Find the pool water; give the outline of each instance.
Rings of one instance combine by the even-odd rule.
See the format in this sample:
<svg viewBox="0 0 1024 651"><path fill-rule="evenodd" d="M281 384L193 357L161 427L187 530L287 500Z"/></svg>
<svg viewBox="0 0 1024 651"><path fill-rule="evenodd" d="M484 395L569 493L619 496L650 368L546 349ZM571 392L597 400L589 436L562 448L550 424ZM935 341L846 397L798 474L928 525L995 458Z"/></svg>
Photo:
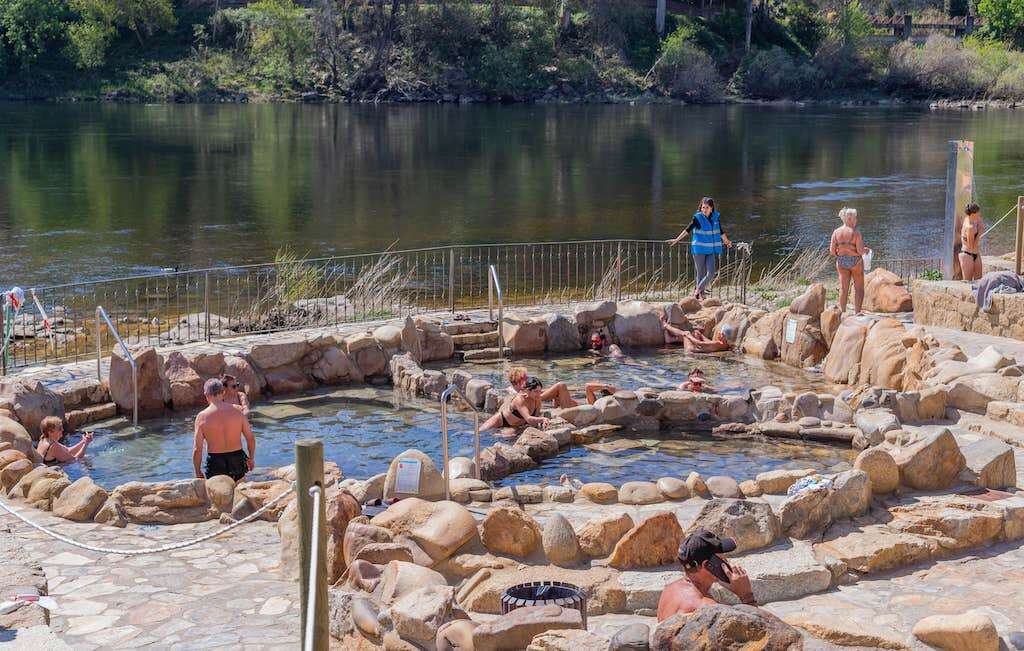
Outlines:
<svg viewBox="0 0 1024 651"><path fill-rule="evenodd" d="M255 405L251 418L257 439L257 467L275 467L293 463L295 440L313 437L323 440L326 459L336 462L346 477L365 478L386 470L394 455L412 447L426 452L440 465L441 454L438 404L434 401L400 398L392 389L358 386L324 390L308 395ZM535 469L506 478L501 483L555 483L563 473L585 482L599 480L615 483L666 476L684 476L694 469L704 475L727 474L741 480L771 469L791 467L827 468L854 459L849 449L800 442L726 438L680 430L641 434L619 433L600 442L597 447L573 447ZM84 461L65 467L72 479L86 474L108 489L128 481L159 481L192 477L192 429L194 414L176 415L131 426L123 419L95 426L96 437ZM523 364L547 383L561 378L573 386L589 381L604 381L629 388L644 386L669 389L683 379L694 360L675 351L654 353L636 358L638 365L576 357L523 360ZM702 357L700 363L710 382L723 392L741 393L770 382L787 391L822 387L816 375L733 357ZM466 412L450 413L450 455L473 456L472 416ZM496 386L506 369L501 365L459 365L480 377L494 378ZM491 431L481 435L482 448L499 440Z"/></svg>

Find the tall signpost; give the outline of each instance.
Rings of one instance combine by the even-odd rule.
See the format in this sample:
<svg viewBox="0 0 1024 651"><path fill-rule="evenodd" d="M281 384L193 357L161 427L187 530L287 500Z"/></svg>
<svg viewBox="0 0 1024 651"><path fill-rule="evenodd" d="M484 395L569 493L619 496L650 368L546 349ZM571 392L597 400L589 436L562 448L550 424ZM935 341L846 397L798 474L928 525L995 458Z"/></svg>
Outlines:
<svg viewBox="0 0 1024 651"><path fill-rule="evenodd" d="M960 234L965 206L974 199L973 159L974 155L974 143L970 141L949 141L949 155L947 169L944 239L942 262L942 270L945 280L962 278L958 256L960 249Z"/></svg>

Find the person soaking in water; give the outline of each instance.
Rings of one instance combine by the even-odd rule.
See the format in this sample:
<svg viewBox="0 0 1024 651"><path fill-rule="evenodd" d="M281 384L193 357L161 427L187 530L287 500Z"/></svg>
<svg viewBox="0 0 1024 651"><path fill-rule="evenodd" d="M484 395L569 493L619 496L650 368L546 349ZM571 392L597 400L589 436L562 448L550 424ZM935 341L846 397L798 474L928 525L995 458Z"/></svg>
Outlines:
<svg viewBox="0 0 1024 651"><path fill-rule="evenodd" d="M851 281L854 286L854 307L857 314L861 314L864 295L864 269L863 256L866 251L861 233L857 228L857 210L852 208L843 208L838 212L843 224L832 232L829 251L836 259L836 267L841 284L839 304L841 312L845 314Z"/></svg>
<svg viewBox="0 0 1024 651"><path fill-rule="evenodd" d="M76 461L84 457L87 448L93 439L92 432L86 432L79 443L68 447L64 446L61 442L64 432L63 422L59 417L49 416L42 419L40 426L42 435L37 447L37 452L42 456L44 463L49 464L66 463Z"/></svg>
<svg viewBox="0 0 1024 651"><path fill-rule="evenodd" d="M722 229L720 219L720 214L715 208L715 201L710 197L704 197L690 224L675 238L666 240L670 245L678 244L690 234L691 238L691 250L695 265L697 283L694 293L694 298L703 299L707 289L716 276L718 265L718 256L723 252L723 247L730 248L732 243Z"/></svg>

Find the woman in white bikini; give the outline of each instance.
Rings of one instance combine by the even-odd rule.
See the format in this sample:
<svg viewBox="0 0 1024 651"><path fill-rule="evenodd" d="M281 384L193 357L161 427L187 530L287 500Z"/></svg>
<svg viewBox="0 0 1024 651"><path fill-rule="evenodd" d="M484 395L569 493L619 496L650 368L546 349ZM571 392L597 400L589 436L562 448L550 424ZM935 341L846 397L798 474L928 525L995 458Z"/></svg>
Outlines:
<svg viewBox="0 0 1024 651"><path fill-rule="evenodd" d="M980 242L984 229L980 207L972 202L965 207L965 217L962 224L960 237L961 241L961 249L958 256L963 280L970 281L980 279L982 275L982 262L980 248Z"/></svg>
<svg viewBox="0 0 1024 651"><path fill-rule="evenodd" d="M856 314L861 314L864 294L864 275L863 256L866 251L861 233L857 229L857 210L852 208L843 208L838 214L844 224L833 231L830 244L830 253L836 257L836 266L840 279L841 287L839 305L841 313L845 313L848 300L851 280L854 286L854 306Z"/></svg>

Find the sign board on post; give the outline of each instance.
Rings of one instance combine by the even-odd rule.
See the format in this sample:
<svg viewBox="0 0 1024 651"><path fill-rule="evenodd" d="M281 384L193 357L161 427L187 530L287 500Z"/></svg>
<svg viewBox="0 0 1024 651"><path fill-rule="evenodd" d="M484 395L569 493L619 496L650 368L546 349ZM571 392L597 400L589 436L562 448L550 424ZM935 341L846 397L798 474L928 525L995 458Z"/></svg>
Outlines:
<svg viewBox="0 0 1024 651"><path fill-rule="evenodd" d="M962 277L958 256L961 244L960 235L966 205L974 200L973 164L974 146L973 141L949 141L949 156L947 170L944 239L942 262L944 279L958 279Z"/></svg>
<svg viewBox="0 0 1024 651"><path fill-rule="evenodd" d="M795 319L787 319L784 338L785 338L786 343L795 343L797 336L798 321Z"/></svg>
<svg viewBox="0 0 1024 651"><path fill-rule="evenodd" d="M399 494L412 495L418 495L420 487L421 465L421 461L417 459L399 459L398 461L394 491Z"/></svg>

